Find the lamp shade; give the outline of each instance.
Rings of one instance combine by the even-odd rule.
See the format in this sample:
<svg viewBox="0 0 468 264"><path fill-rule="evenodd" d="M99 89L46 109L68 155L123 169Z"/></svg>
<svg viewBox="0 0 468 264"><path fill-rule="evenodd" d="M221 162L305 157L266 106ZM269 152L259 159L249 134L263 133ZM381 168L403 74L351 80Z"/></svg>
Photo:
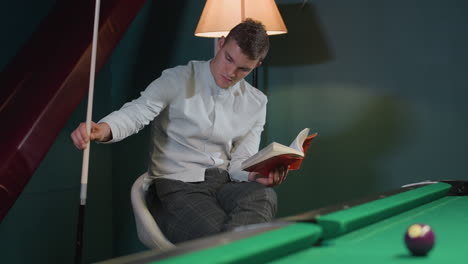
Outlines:
<svg viewBox="0 0 468 264"><path fill-rule="evenodd" d="M249 18L262 22L266 29L268 35L287 34L287 29L282 19L274 0L207 0L196 29L195 32L195 36L217 38L227 35L232 28L243 21L244 19Z"/></svg>

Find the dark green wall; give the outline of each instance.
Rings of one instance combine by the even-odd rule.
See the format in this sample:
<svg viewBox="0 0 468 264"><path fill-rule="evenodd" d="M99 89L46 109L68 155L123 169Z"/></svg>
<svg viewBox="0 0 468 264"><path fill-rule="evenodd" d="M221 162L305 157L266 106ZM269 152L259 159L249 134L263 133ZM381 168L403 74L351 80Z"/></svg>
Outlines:
<svg viewBox="0 0 468 264"><path fill-rule="evenodd" d="M429 179L468 178L464 164L467 154L467 125L464 119L468 111L464 102L468 80L465 76L468 19L464 13L468 6L465 1L337 1L315 0L302 7L303 1L277 0L290 34L272 37L272 49L260 72L260 86L269 96L268 119L262 145L275 141L287 144L306 126L319 133L300 171L291 172L286 182L277 188L280 200L279 216L291 215L334 203L396 188L407 183ZM72 146L69 135L78 123L85 119L86 103L84 100L68 122L23 193L0 225L0 252L5 263L71 263L73 255L79 195L79 181L81 170L81 153ZM213 55L212 40L192 36L205 1L148 1L97 78L93 117L97 120L139 94L163 69L185 63L192 59L208 59ZM146 168L149 131L145 129L138 134L114 145L92 144L85 235L85 258L88 263L145 249L137 240L129 198L130 185ZM0 66L4 66L27 39L37 24L46 14L55 1L41 1L23 0L0 4L2 44Z"/></svg>
<svg viewBox="0 0 468 264"><path fill-rule="evenodd" d="M445 1L337 1L315 0L301 10L302 1L278 1L290 33L272 39L273 48L267 64L265 77L269 96L268 141L275 140L288 144L302 127L309 127L320 134L317 141L313 143L303 168L300 172L290 172L287 183L277 188L280 199L280 215L294 214L325 205L396 188L407 183L435 179L468 179L465 163L468 152L467 127L466 117L468 110L465 101L467 97L468 79L466 72L468 37L466 33L468 18L465 13L468 7L468 1Z"/></svg>

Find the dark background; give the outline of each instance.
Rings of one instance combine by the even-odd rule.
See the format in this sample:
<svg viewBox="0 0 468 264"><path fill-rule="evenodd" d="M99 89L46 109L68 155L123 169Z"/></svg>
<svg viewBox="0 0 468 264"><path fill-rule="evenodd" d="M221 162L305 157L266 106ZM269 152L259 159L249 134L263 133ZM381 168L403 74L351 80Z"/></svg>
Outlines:
<svg viewBox="0 0 468 264"><path fill-rule="evenodd" d="M288 145L302 128L308 127L320 134L312 145L301 170L290 172L287 182L276 188L280 199L279 216L285 216L397 188L403 184L432 179L468 179L466 161L468 146L466 115L468 111L465 101L467 96L468 24L468 2L460 0L436 1L377 1L373 0L341 1L314 0L309 1L277 0L290 34L271 37L272 48L269 56L259 71L259 86L269 97L268 117L261 145L274 141ZM73 147L69 135L78 123L85 120L86 98L72 116L18 200L0 225L0 254L4 263L71 263L73 259L82 153ZM187 63L190 59L205 60L213 56L213 39L196 38L193 34L205 1L148 1L102 71L97 75L93 116L96 121L136 96L166 68ZM144 250L137 238L129 200L131 184L146 168L149 129L114 145L92 144L84 248L86 263ZM55 1L18 0L0 2L0 71L9 62L53 6Z"/></svg>

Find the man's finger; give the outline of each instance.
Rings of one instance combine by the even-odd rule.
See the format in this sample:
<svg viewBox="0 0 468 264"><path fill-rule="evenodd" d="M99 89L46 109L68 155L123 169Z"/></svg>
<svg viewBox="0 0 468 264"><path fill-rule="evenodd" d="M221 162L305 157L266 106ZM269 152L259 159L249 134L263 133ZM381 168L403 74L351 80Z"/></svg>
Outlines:
<svg viewBox="0 0 468 264"><path fill-rule="evenodd" d="M75 132L71 134L72 140L76 148L80 149L84 149L86 147L86 143L79 137L79 133L75 133Z"/></svg>
<svg viewBox="0 0 468 264"><path fill-rule="evenodd" d="M89 137L87 132L86 125L85 123L81 123L79 127L79 132L80 134L82 139L86 142L89 140Z"/></svg>
<svg viewBox="0 0 468 264"><path fill-rule="evenodd" d="M75 146L75 147L79 148L79 142L74 134L75 133L71 133L70 137L72 138L73 143Z"/></svg>
<svg viewBox="0 0 468 264"><path fill-rule="evenodd" d="M287 177L288 173L287 169L283 178L283 181L285 181Z"/></svg>
<svg viewBox="0 0 468 264"><path fill-rule="evenodd" d="M283 167L283 179L287 176L288 172L288 171L287 167Z"/></svg>
<svg viewBox="0 0 468 264"><path fill-rule="evenodd" d="M279 173L276 173L276 179L275 184L279 184L281 180L282 173L281 172L277 172Z"/></svg>
<svg viewBox="0 0 468 264"><path fill-rule="evenodd" d="M78 132L80 131L75 131L72 133L72 137L74 140L75 145L78 144L78 145L82 145L83 141L83 140L80 133Z"/></svg>
<svg viewBox="0 0 468 264"><path fill-rule="evenodd" d="M273 182L272 184L272 179L268 177L260 177L256 179L257 182L263 185L268 186L272 186Z"/></svg>
<svg viewBox="0 0 468 264"><path fill-rule="evenodd" d="M279 184L280 183L281 184L285 179L287 175L288 171L287 167L281 167L280 180Z"/></svg>

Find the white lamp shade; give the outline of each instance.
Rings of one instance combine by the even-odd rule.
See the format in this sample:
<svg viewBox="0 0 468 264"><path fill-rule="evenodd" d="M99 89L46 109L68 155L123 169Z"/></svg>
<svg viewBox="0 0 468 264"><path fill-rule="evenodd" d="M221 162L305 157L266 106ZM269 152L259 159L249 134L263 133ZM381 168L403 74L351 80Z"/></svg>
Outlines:
<svg viewBox="0 0 468 264"><path fill-rule="evenodd" d="M282 19L274 0L207 0L196 29L195 31L195 35L201 37L209 37L216 38L226 36L232 28L243 21L244 19L249 18L262 22L266 29L268 35L287 34L287 29Z"/></svg>

